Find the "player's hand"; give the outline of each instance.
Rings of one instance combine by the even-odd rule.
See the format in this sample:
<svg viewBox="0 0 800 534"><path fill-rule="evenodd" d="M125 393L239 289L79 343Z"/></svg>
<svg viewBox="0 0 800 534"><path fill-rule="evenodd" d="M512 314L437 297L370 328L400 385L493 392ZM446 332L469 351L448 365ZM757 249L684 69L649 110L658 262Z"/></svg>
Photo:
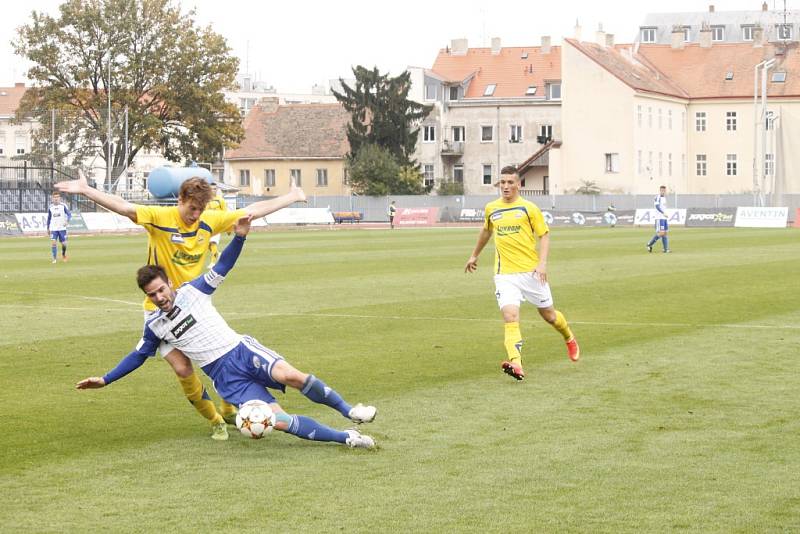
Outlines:
<svg viewBox="0 0 800 534"><path fill-rule="evenodd" d="M76 384L76 389L96 389L104 387L106 384L102 377L89 377L81 381Z"/></svg>
<svg viewBox="0 0 800 534"><path fill-rule="evenodd" d="M477 270L477 266L478 258L474 256L471 256L465 266L465 272L467 273L471 273L476 271Z"/></svg>
<svg viewBox="0 0 800 534"><path fill-rule="evenodd" d="M290 192L295 198L295 202L303 202L303 203L307 202L306 196L302 188L296 185L295 179L291 177L290 182Z"/></svg>
<svg viewBox="0 0 800 534"><path fill-rule="evenodd" d="M74 193L79 194L89 188L88 183L82 171L78 169L78 179L74 180L68 180L56 183L54 186L58 191L65 193Z"/></svg>
<svg viewBox="0 0 800 534"><path fill-rule="evenodd" d="M252 215L249 214L238 219L234 225L234 231L237 236L245 237L249 233L251 226Z"/></svg>
<svg viewBox="0 0 800 534"><path fill-rule="evenodd" d="M543 284L548 283L547 266L540 263L537 267L533 272L533 276Z"/></svg>

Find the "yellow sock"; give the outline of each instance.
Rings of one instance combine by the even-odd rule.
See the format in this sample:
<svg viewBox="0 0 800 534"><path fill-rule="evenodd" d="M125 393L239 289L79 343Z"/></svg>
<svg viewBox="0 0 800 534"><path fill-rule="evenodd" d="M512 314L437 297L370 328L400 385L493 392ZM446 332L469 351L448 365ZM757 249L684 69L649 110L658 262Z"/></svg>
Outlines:
<svg viewBox="0 0 800 534"><path fill-rule="evenodd" d="M573 336L573 334L564 316L561 312L556 310L556 321L552 324L555 329L563 336L565 341L569 341Z"/></svg>
<svg viewBox="0 0 800 534"><path fill-rule="evenodd" d="M237 411L235 406L229 403L222 399L220 400L219 411L223 417L236 414Z"/></svg>
<svg viewBox="0 0 800 534"><path fill-rule="evenodd" d="M205 388L195 372L185 378L178 378L180 384L186 397L199 413L213 424L217 424L224 421L222 416L218 413Z"/></svg>
<svg viewBox="0 0 800 534"><path fill-rule="evenodd" d="M521 363L521 349L523 344L519 325L518 321L517 322L505 323L505 328L504 345L508 356L508 360L512 362Z"/></svg>

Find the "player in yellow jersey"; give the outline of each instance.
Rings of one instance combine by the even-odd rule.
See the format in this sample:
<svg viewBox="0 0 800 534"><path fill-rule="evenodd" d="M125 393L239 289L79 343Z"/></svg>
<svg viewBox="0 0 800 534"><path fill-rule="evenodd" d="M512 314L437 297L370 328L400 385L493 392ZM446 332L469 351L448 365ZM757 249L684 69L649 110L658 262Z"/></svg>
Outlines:
<svg viewBox="0 0 800 534"><path fill-rule="evenodd" d="M478 237L477 243L465 267L465 272L472 273L477 269L478 256L493 235L496 251L493 266L497 300L505 323L504 345L508 357L501 365L503 371L518 380L523 380L525 375L522 365L521 351L523 343L519 325L520 305L524 299L536 306L542 318L556 329L565 338L569 358L576 362L580 356L579 346L563 314L555 308L548 281L547 264L549 249L549 229L539 208L533 203L522 198L519 193L520 181L515 167L504 167L499 181L502 197L485 205L484 225ZM538 252L536 244L538 238Z"/></svg>
<svg viewBox="0 0 800 534"><path fill-rule="evenodd" d="M165 269L170 280L178 286L195 278L201 274L206 262L209 238L221 232L228 231L239 218L249 215L253 218L259 218L297 202L306 202L304 191L292 183L289 193L273 199L257 202L239 210L231 211L206 211L206 206L212 198L212 192L208 183L199 178L191 178L183 182L180 188L177 206L149 206L133 204L120 197L100 191L89 186L82 174L79 179L66 181L54 185L62 193L81 194L103 207L130 219L135 223L143 226L148 233L148 264L160 265ZM177 376L185 395L200 414L211 422L213 429L212 438L220 440L229 439L223 416L219 414L201 381L194 372L191 361L180 352L180 356L169 360ZM144 299L145 318L156 309L149 299ZM163 356L177 350L166 343L158 349ZM236 410L229 405L223 405L223 411Z"/></svg>
<svg viewBox="0 0 800 534"><path fill-rule="evenodd" d="M216 183L212 183L213 199L207 203L206 211L228 211L227 204ZM209 267L213 266L217 261L219 253L219 246L221 234L216 234L209 239L209 250L211 253L211 258Z"/></svg>

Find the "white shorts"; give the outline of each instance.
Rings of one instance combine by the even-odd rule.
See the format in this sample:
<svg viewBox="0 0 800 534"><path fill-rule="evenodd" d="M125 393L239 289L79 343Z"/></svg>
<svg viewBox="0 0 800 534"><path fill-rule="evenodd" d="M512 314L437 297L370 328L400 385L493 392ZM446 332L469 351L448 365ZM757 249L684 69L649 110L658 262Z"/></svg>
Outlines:
<svg viewBox="0 0 800 534"><path fill-rule="evenodd" d="M541 283L538 278L534 277L533 272L523 272L525 273L502 274L498 274L494 276L496 291L495 295L497 299L500 309L508 305L514 305L518 307L524 299L538 308L546 308L550 307L554 304L550 288L548 283Z"/></svg>
<svg viewBox="0 0 800 534"><path fill-rule="evenodd" d="M159 346L159 352L162 357L168 354L175 349L172 345L162 340ZM144 310L144 320L147 324L147 320L155 313L160 310Z"/></svg>
<svg viewBox="0 0 800 534"><path fill-rule="evenodd" d="M221 234L216 234L209 239L210 243L214 243L218 245L219 245L221 237Z"/></svg>

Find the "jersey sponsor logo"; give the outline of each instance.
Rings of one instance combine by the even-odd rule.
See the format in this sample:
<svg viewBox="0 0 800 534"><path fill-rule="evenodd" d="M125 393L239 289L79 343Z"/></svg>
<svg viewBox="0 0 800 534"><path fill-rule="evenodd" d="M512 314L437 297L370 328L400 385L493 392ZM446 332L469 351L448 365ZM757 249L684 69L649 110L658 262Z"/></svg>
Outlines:
<svg viewBox="0 0 800 534"><path fill-rule="evenodd" d="M503 217L503 213L501 212L495 212L490 216L490 220L495 221L500 219Z"/></svg>
<svg viewBox="0 0 800 534"><path fill-rule="evenodd" d="M502 226L497 226L497 236L504 236L511 235L519 233L521 229L521 225L506 225Z"/></svg>
<svg viewBox="0 0 800 534"><path fill-rule="evenodd" d="M203 256L203 253L197 254L189 254L180 250L176 250L173 254L171 260L173 264L178 265L189 265L198 263Z"/></svg>
<svg viewBox="0 0 800 534"><path fill-rule="evenodd" d="M180 312L181 308L177 306L172 307L174 308L165 316L170 320L172 320L176 318Z"/></svg>
<svg viewBox="0 0 800 534"><path fill-rule="evenodd" d="M196 320L190 313L186 318L173 328L171 329L171 333L178 339L187 332L190 328L196 324Z"/></svg>
<svg viewBox="0 0 800 534"><path fill-rule="evenodd" d="M170 241L174 243L181 244L185 243L184 237L179 234L174 233L170 235Z"/></svg>

